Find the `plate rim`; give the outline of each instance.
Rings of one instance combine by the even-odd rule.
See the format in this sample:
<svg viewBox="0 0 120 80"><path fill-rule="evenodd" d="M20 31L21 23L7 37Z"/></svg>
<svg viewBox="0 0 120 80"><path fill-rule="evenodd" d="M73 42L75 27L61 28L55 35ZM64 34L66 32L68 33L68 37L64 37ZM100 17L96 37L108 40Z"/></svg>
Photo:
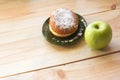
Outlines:
<svg viewBox="0 0 120 80"><path fill-rule="evenodd" d="M76 31L75 33L77 34L77 33L79 33L79 32L77 32L77 31L80 31L80 28L81 28L80 25L81 23L80 23L80 20L84 26L83 26L84 27L84 30L82 31L82 35L81 36L78 36L78 40L76 39L76 42L73 41L73 42L67 42L67 41L63 43L60 43L60 42L53 42L47 39L47 36L45 35L44 28L46 26L47 23L48 29L46 29L50 31L49 29L49 19L50 19L50 17L47 18L43 24L43 26L42 26L42 33L47 41L53 44L58 45L58 46L68 46L68 45L71 45L73 43L73 44L79 41L81 37L84 35L85 30L87 26L87 23L84 17L77 13L76 14L79 17L79 29ZM57 36L54 35L51 31L50 33L55 37L57 37ZM62 39L64 39L70 37L72 35L68 36ZM58 37L58 38L61 38L61 37ZM60 39L57 39L57 40L60 40ZM77 35L75 35L76 37ZM70 40L69 38L68 40ZM73 35L74 33L72 34ZM80 18L82 18L80 19ZM76 33L77 32L77 33Z"/></svg>

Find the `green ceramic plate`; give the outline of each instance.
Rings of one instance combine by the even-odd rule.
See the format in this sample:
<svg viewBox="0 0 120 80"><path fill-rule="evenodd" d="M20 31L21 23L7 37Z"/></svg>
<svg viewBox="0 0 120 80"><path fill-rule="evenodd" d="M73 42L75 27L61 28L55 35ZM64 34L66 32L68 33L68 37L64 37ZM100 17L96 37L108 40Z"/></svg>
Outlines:
<svg viewBox="0 0 120 80"><path fill-rule="evenodd" d="M47 41L53 44L63 46L73 45L73 44L77 43L84 34L85 29L87 25L87 23L83 17L81 15L77 14L79 18L79 22L78 29L76 32L71 35L67 37L64 37L60 38L62 37L58 37L54 35L53 35L49 29L49 18L47 19L43 25L42 30L42 32Z"/></svg>

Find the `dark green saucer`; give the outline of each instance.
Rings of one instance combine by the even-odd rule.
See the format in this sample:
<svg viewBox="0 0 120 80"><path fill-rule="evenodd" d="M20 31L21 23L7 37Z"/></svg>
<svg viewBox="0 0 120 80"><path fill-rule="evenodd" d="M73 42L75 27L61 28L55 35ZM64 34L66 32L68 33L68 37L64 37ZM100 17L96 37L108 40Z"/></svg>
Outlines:
<svg viewBox="0 0 120 80"><path fill-rule="evenodd" d="M42 32L47 41L53 44L63 46L73 45L73 44L77 43L84 34L85 29L87 25L87 23L83 17L81 15L77 14L79 18L79 22L78 29L76 32L71 35L67 37L58 37L52 34L50 30L49 29L49 18L47 19L43 25L42 30Z"/></svg>

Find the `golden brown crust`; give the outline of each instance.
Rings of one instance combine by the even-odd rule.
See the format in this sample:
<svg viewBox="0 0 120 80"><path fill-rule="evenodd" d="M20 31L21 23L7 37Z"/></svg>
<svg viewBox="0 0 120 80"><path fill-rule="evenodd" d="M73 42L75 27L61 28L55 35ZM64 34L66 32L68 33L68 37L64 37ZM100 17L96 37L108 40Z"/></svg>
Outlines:
<svg viewBox="0 0 120 80"><path fill-rule="evenodd" d="M55 35L59 37L64 37L68 36L72 34L78 29L78 25L79 19L77 15L73 12L71 10L72 14L72 15L74 19L74 25L68 28L62 29L61 30L60 25L56 25L54 21L53 22L54 15L52 14L50 15L50 19L49 23L50 27L49 25L50 29L50 31Z"/></svg>
<svg viewBox="0 0 120 80"><path fill-rule="evenodd" d="M74 33L74 32L66 34L61 34L57 33L50 28L52 27L49 27L50 31L55 35L59 37L65 37L70 35ZM50 25L49 24L49 26L50 26Z"/></svg>

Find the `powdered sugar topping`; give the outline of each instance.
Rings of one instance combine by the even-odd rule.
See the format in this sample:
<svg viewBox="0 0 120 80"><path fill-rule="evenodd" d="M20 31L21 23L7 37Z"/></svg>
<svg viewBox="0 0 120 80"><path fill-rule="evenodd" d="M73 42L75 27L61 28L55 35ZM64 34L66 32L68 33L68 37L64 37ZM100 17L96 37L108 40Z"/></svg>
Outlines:
<svg viewBox="0 0 120 80"><path fill-rule="evenodd" d="M51 14L54 15L53 22L55 22L55 25L60 27L60 29L66 29L72 27L74 24L75 26L75 20L72 15L72 12L70 10L62 8L58 9Z"/></svg>

